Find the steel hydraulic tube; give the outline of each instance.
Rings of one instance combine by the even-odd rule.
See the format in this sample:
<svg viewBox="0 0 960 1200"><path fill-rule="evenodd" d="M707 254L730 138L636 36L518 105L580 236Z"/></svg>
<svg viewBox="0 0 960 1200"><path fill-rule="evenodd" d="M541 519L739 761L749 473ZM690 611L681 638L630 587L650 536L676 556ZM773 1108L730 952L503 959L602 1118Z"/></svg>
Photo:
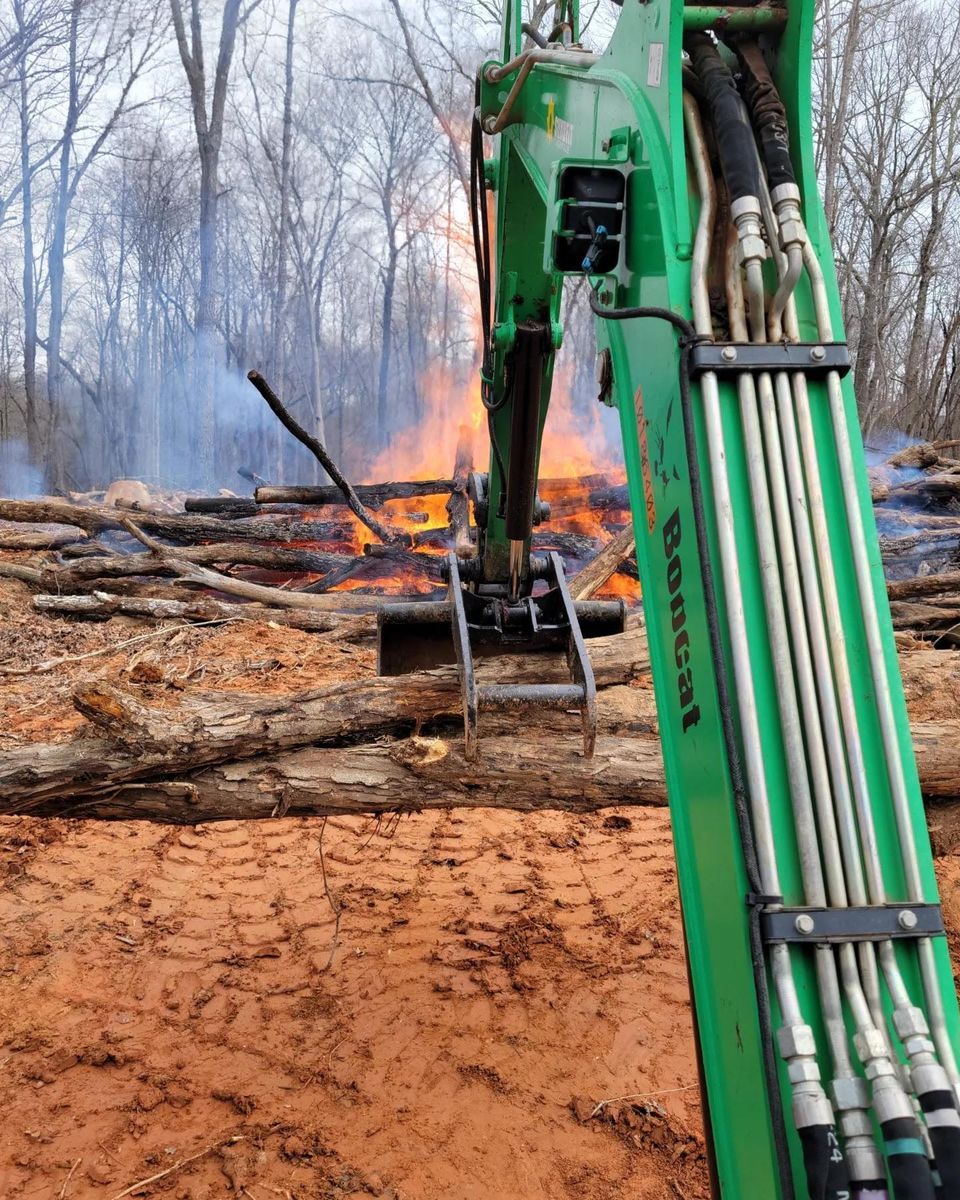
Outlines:
<svg viewBox="0 0 960 1200"><path fill-rule="evenodd" d="M726 471L726 459L716 374L708 371L700 379L720 548L720 554L752 819L762 885L767 894L779 895L780 885L743 604L732 502ZM846 1173L839 1171L844 1156L832 1162L828 1146L837 1146L832 1107L822 1087L813 1031L805 1021L799 1001L788 947L781 944L770 948L770 968L783 1022L777 1041L786 1064L793 1094L793 1117L803 1144L812 1196L815 1176L839 1176L833 1189L820 1195L841 1197ZM688 95L683 104L701 196L701 208L694 245L692 268L694 324L700 334L712 336L710 311L704 281L717 199L696 104Z"/></svg>

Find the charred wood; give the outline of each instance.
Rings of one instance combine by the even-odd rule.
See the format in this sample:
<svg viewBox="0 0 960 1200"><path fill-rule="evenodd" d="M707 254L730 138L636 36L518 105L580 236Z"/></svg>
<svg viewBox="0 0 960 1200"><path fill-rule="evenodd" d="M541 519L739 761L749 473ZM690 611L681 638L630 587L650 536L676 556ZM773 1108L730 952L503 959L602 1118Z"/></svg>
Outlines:
<svg viewBox="0 0 960 1200"><path fill-rule="evenodd" d="M351 485L318 438L303 429L272 390L262 375L258 371L252 370L248 373L248 378L281 423L295 438L311 451L340 490L347 505L357 518L382 541L389 544L410 544L409 534L383 524L365 508Z"/></svg>
<svg viewBox="0 0 960 1200"><path fill-rule="evenodd" d="M369 508L375 509L392 500L441 495L451 492L456 484L453 479L436 479L423 481L388 482L354 486L355 495ZM258 505L293 504L315 507L346 504L343 495L339 488L332 485L312 486L282 486L268 485L257 488L255 495Z"/></svg>

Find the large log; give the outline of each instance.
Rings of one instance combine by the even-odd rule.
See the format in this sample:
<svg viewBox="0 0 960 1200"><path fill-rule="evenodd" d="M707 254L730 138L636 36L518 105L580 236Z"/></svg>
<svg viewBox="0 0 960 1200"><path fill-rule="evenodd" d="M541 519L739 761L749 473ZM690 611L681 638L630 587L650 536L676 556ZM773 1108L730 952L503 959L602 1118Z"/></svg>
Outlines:
<svg viewBox="0 0 960 1200"><path fill-rule="evenodd" d="M632 523L614 537L587 566L569 580L570 591L575 600L589 599L618 571L625 560L635 553L635 540Z"/></svg>
<svg viewBox="0 0 960 1200"><path fill-rule="evenodd" d="M178 710L153 710L117 689L92 684L75 695L75 705L105 735L61 743L35 744L0 755L0 812L17 812L54 797L89 795L124 784L192 770L212 763L270 753L319 742L405 733L437 720L457 720L461 714L460 684L452 667L407 676L375 677L332 685L306 693L278 696L185 697ZM591 656L598 687L603 688L637 679L649 670L644 630L632 629L623 634L591 641ZM561 656L538 654L519 658L485 660L477 671L483 679L558 682L569 678Z"/></svg>
<svg viewBox="0 0 960 1200"><path fill-rule="evenodd" d="M6 551L53 550L73 545L79 541L84 541L88 535L74 528L45 531L27 531L5 528L0 530L0 550Z"/></svg>
<svg viewBox="0 0 960 1200"><path fill-rule="evenodd" d="M0 519L19 523L72 525L91 533L109 529L126 529L125 522L130 519L130 512L110 507L77 505L55 500L27 501L0 499ZM287 519L279 517L240 519L230 522L230 539L248 539L272 542L301 542L311 543L353 539L353 526L346 523L325 523ZM222 542L225 523L215 518L185 514L166 514L137 511L136 520L139 527L149 532L176 542Z"/></svg>
<svg viewBox="0 0 960 1200"><path fill-rule="evenodd" d="M387 482L363 485L354 485L354 490L360 500L369 508L378 508L388 501L445 494L453 490L456 481L449 479L434 479L422 481ZM320 507L330 505L344 505L344 498L340 489L333 485L307 486L284 486L264 485L256 488L255 497L258 504L283 504L290 503Z"/></svg>
<svg viewBox="0 0 960 1200"><path fill-rule="evenodd" d="M244 543L221 543L179 548L175 554L180 559L200 566L220 564L252 566L265 570L281 571L287 574L322 574L357 560L351 556ZM49 591L68 589L80 583L99 579L171 574L172 570L163 558L152 553L103 555L75 560L64 566L45 566L37 569L40 577L36 582Z"/></svg>
<svg viewBox="0 0 960 1200"><path fill-rule="evenodd" d="M103 819L142 819L178 824L225 819L251 819L285 815L368 814L466 806L498 807L516 811L559 810L581 813L619 805L664 805L666 796L659 742L652 738L598 737L594 758L585 761L575 735L564 741L542 730L482 739L480 761L467 762L457 739L414 738L383 744L350 748L309 749L213 766L195 774L115 788L99 796L49 800L29 808L31 816L64 816ZM10 812L4 797L0 812Z"/></svg>
<svg viewBox="0 0 960 1200"><path fill-rule="evenodd" d="M367 814L461 807L495 807L519 811L553 810L584 812L615 806L666 804L660 744L654 736L600 736L593 759L583 759L576 738L560 739L552 729L528 729L483 738L478 762L465 761L458 737L408 739L359 747L309 748L212 765L192 773L170 770L165 777L118 783L91 793L71 787L23 804L3 796L0 813L100 819L138 819L185 825L221 819L254 819L288 815ZM917 723L912 729L925 799L936 802L930 813L938 853L951 852L960 838L960 828L951 813L960 794L958 773L959 721Z"/></svg>

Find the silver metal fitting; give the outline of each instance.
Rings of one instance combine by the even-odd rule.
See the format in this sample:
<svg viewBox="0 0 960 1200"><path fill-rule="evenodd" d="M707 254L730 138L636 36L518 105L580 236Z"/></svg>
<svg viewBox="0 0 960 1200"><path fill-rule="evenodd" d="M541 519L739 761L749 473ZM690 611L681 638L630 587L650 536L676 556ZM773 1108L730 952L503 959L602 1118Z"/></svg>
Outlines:
<svg viewBox="0 0 960 1200"><path fill-rule="evenodd" d="M808 935L813 933L816 926L813 917L808 914L799 914L794 921L796 932L803 935Z"/></svg>
<svg viewBox="0 0 960 1200"><path fill-rule="evenodd" d="M758 228L755 232L739 232L738 251L739 262L742 267L751 261L763 261L766 256L766 245Z"/></svg>
<svg viewBox="0 0 960 1200"><path fill-rule="evenodd" d="M896 1072L893 1066L889 1059L875 1058L867 1061L864 1066L865 1077L872 1082L889 1078L893 1079L896 1078Z"/></svg>
<svg viewBox="0 0 960 1200"><path fill-rule="evenodd" d="M779 232L781 248L785 251L795 245L802 247L806 244L806 233L802 222L798 218L787 217L779 219Z"/></svg>
<svg viewBox="0 0 960 1200"><path fill-rule="evenodd" d="M853 1147L848 1144L844 1147L850 1178L858 1180L883 1179L885 1175L885 1165L881 1154L873 1147ZM879 1196L885 1193L872 1193Z"/></svg>
<svg viewBox="0 0 960 1200"><path fill-rule="evenodd" d="M792 246L803 247L808 240L799 205L799 192L794 185L781 185L770 198L774 204L779 230L780 247L786 252Z"/></svg>
<svg viewBox="0 0 960 1200"><path fill-rule="evenodd" d="M932 1040L928 1037L921 1035L916 1035L904 1040L903 1044L905 1052L910 1059L914 1059L923 1056L935 1054L935 1046Z"/></svg>
<svg viewBox="0 0 960 1200"><path fill-rule="evenodd" d="M787 1073L790 1083L819 1082L821 1077L819 1066L815 1060L804 1057L789 1061L787 1065Z"/></svg>
<svg viewBox="0 0 960 1200"><path fill-rule="evenodd" d="M879 1082L873 1093L873 1107L878 1123L882 1124L890 1120L914 1117L913 1107L908 1097L898 1084L892 1081L883 1080Z"/></svg>
<svg viewBox="0 0 960 1200"><path fill-rule="evenodd" d="M845 1076L835 1078L831 1084L831 1089L834 1105L838 1111L865 1110L869 1108L869 1091L866 1081L858 1076Z"/></svg>
<svg viewBox="0 0 960 1200"><path fill-rule="evenodd" d="M821 1125L834 1125L834 1115L831 1104L823 1091L818 1088L815 1092L798 1095L793 1097L792 1109L795 1123L798 1128Z"/></svg>
<svg viewBox="0 0 960 1200"><path fill-rule="evenodd" d="M758 197L746 196L733 201L731 205L731 217L733 221L739 228L740 220L746 216L753 216L759 221L762 211Z"/></svg>
<svg viewBox="0 0 960 1200"><path fill-rule="evenodd" d="M918 1006L905 1006L894 1009L893 1018L894 1027L901 1040L918 1035L929 1035L929 1027L924 1013Z"/></svg>
<svg viewBox="0 0 960 1200"><path fill-rule="evenodd" d="M918 922L918 918L915 912L906 908L900 912L898 916L898 923L901 928L908 931L914 929Z"/></svg>
<svg viewBox="0 0 960 1200"><path fill-rule="evenodd" d="M743 197L731 205L731 214L738 233L738 255L741 266L753 260L762 261L766 256L766 246L762 234L761 211L759 203L754 197Z"/></svg>
<svg viewBox="0 0 960 1200"><path fill-rule="evenodd" d="M489 115L483 118L482 123L483 131L489 135L493 135L496 124L497 118L495 115Z"/></svg>
<svg viewBox="0 0 960 1200"><path fill-rule="evenodd" d="M777 1032L778 1046L782 1057L788 1060L799 1057L816 1057L816 1045L814 1036L811 1026L804 1024L781 1027Z"/></svg>
<svg viewBox="0 0 960 1200"><path fill-rule="evenodd" d="M810 351L810 359L816 362L822 362L826 356L825 348L821 346L813 346Z"/></svg>
<svg viewBox="0 0 960 1200"><path fill-rule="evenodd" d="M920 1065L911 1071L911 1082L914 1090L918 1096L931 1092L947 1092L953 1095L949 1079L944 1068L937 1063Z"/></svg>
<svg viewBox="0 0 960 1200"><path fill-rule="evenodd" d="M798 205L801 198L800 188L794 183L787 182L779 185L772 190L770 198L775 208L785 201L792 201Z"/></svg>
<svg viewBox="0 0 960 1200"><path fill-rule="evenodd" d="M737 360L737 350L732 346L725 346L720 353L724 361L733 362Z"/></svg>
<svg viewBox="0 0 960 1200"><path fill-rule="evenodd" d="M892 1068L887 1057L888 1051L886 1040L882 1032L874 1027L868 1027L855 1034L853 1039L854 1045L861 1062L867 1064L872 1060L883 1059Z"/></svg>

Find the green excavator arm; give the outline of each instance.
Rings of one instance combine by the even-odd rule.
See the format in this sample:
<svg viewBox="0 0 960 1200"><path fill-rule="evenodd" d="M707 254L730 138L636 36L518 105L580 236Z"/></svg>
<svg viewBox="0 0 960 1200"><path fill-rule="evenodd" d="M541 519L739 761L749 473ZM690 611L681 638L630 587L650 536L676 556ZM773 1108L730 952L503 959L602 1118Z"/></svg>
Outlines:
<svg viewBox="0 0 960 1200"><path fill-rule="evenodd" d="M585 286L596 320L602 400L619 409L670 806L716 1197L726 1200L929 1200L960 1196L958 1013L872 515L830 244L814 171L810 87L815 0L699 5L677 0L624 0L607 52L594 56L580 47L578 0L559 0L552 30L524 28L520 0L505 0L501 57L479 68L472 147L473 213L483 330L482 394L491 438L490 471L471 480L478 545L473 556L449 559L449 603L414 606L383 621L381 667L396 670L393 636L405 621L418 625L426 643L452 642L461 669L468 752L476 752L476 717L484 705L579 707L591 750L592 679L581 633L603 634L623 619L620 611L570 600L559 561L531 554L540 441L548 410L555 356L562 348L564 282L572 274ZM485 689L474 680L471 647L485 641L498 647L566 644L572 678L568 687Z"/></svg>

